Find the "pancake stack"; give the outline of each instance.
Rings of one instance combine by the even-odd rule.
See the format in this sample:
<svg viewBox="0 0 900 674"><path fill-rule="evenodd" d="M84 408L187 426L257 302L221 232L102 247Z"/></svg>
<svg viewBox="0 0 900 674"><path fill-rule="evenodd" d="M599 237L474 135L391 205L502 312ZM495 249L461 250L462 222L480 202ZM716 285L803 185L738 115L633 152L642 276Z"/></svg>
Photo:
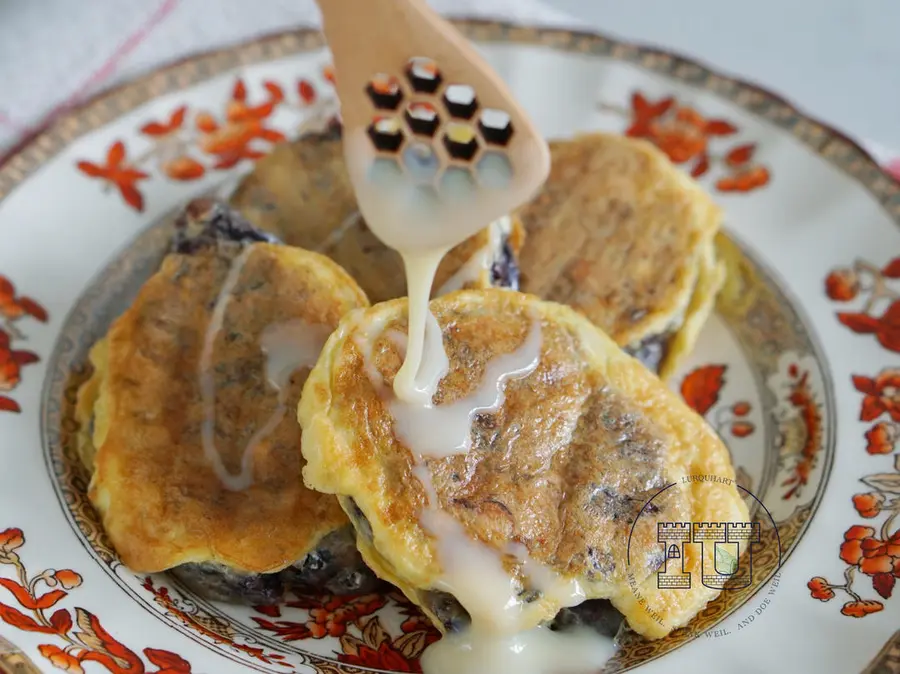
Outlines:
<svg viewBox="0 0 900 674"><path fill-rule="evenodd" d="M208 598L259 604L280 600L287 587L355 593L372 586L374 579L357 554L348 521L335 498L307 489L299 478L302 466L301 433L294 414L306 375L327 336L346 312L369 304L352 277L327 258L298 248L271 243L232 211L206 201L191 204L176 242L177 251L167 256L158 272L145 283L134 302L90 352L94 373L79 391L77 414L82 430L79 454L92 475L88 494L116 551L128 567L140 573L169 570Z"/></svg>
<svg viewBox="0 0 900 674"><path fill-rule="evenodd" d="M328 342L305 387L298 415L304 431L305 480L311 488L337 495L356 528L365 563L398 587L446 632L467 627L472 606L446 590L447 560L437 537L420 515L437 496L440 511L451 515L477 545L502 559L523 603L520 629L528 629L553 620L565 605L540 579L550 573L562 584L578 583L587 599L609 599L636 632L656 638L689 621L718 592L699 583L678 593L657 589L655 574L665 558L656 536L658 522L745 522L749 515L736 487L727 449L715 433L668 388L584 317L568 307L519 293L460 291L432 301L431 309L441 326L450 366L433 399L436 409L470 399L493 360L517 351L536 328L540 333L540 365L526 377L505 383L504 402L497 412L474 415L470 449L463 453L420 461L399 438L386 394L404 357L392 335L406 330L406 300L395 300L349 314ZM657 491L687 475L718 475L722 482L693 482L687 490L670 490L638 516ZM684 571L700 573L702 556L689 549L684 560ZM540 564L542 574L529 576L529 564ZM705 572L714 573L707 558Z"/></svg>
<svg viewBox="0 0 900 674"><path fill-rule="evenodd" d="M380 579L397 585L444 632L457 632L485 616L473 598L446 580L453 570L428 517L449 517L459 546L493 562L513 584L518 629L585 622L614 634L622 616L636 632L655 639L688 622L719 592L700 583L678 594L658 590L655 577L666 557L656 535L659 522L742 522L748 519L726 448L712 430L663 383L692 347L725 278L713 244L722 214L701 188L646 142L600 133L552 143L553 170L535 200L453 249L440 266L431 304L450 363L432 401L433 410L469 403L493 362L531 347L540 355L526 375L505 381L499 404L472 414L465 452L423 457L411 447L394 416L392 381L404 358L407 312L405 279L399 256L376 239L358 214L336 130L281 145L244 178L226 206L202 200L189 206L170 255L90 354L95 373L79 390L80 456L92 474L89 494L122 561L137 572L171 571L197 592L214 599L258 604L279 601L288 591L350 593L368 591ZM709 561L689 549L682 564L688 573L714 573ZM645 505L665 486L697 473L723 479L693 482Z"/></svg>
<svg viewBox="0 0 900 674"><path fill-rule="evenodd" d="M552 171L540 194L518 212L527 234L519 256L522 290L573 307L609 335L615 342L665 379L671 376L683 358L690 352L725 280L724 266L717 261L714 240L721 223L721 211L697 183L673 165L663 153L648 142L610 134L593 134L551 143Z"/></svg>

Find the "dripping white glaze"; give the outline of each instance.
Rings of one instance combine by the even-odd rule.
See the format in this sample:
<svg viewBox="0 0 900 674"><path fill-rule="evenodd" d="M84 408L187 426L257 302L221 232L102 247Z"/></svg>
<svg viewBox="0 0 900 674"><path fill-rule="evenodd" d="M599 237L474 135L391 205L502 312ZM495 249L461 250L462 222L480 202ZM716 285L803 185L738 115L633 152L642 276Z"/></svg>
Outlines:
<svg viewBox="0 0 900 674"><path fill-rule="evenodd" d="M441 336L440 328L428 330L429 325L438 325L428 306L435 273L446 250L437 252L417 253L403 253L408 289L408 346L405 359L394 380L394 389L399 399L418 404L430 403L439 381L433 377L435 372L440 372L447 360Z"/></svg>
<svg viewBox="0 0 900 674"><path fill-rule="evenodd" d="M571 607L582 603L587 597L577 578L566 579L533 558L530 554L526 546L520 543L512 543L507 546L508 553L514 556L521 563L523 573L529 580L529 584L531 588L539 591L545 596L549 597L562 607Z"/></svg>
<svg viewBox="0 0 900 674"><path fill-rule="evenodd" d="M397 436L411 452L415 462L413 474L422 483L428 503L419 516L421 524L435 539L444 575L436 587L455 596L476 622L492 624L492 629L505 633L513 631L528 607L518 599L518 582L504 569L503 556L517 559L530 588L540 591L561 606L574 606L585 600L585 594L577 580L563 578L531 557L525 545L510 543L503 554L490 547L471 539L460 522L441 509L427 460L466 452L470 449L472 426L476 413L495 413L502 407L506 382L526 377L539 365L542 340L540 323L535 320L520 347L510 353L499 355L488 362L479 387L463 399L447 405L420 404L403 401L383 386L383 379L373 366L366 371L381 395L387 397ZM356 339L365 361L370 361L373 336L384 326L378 325ZM401 349L406 340L393 330L385 335ZM436 332L441 329L432 316Z"/></svg>
<svg viewBox="0 0 900 674"><path fill-rule="evenodd" d="M372 352L375 338L383 331L385 321L375 321L367 326L366 330L357 332L352 338L362 357L363 366L369 380L375 388L378 395L385 395L385 388L383 379L373 361ZM389 336L392 340L400 338L405 349L406 336L401 334L398 338L396 331L392 331Z"/></svg>
<svg viewBox="0 0 900 674"><path fill-rule="evenodd" d="M520 346L512 352L495 357L488 362L480 384L477 389L464 398L449 405L434 406L431 402L415 403L395 398L389 403L396 434L410 450L415 460L414 474L420 481L426 493L428 503L418 516L422 525L434 538L443 574L436 587L453 595L472 617L473 623L494 625L502 631L514 631L526 606L518 599L518 583L504 568L502 557L492 548L471 538L461 523L441 508L427 462L428 458L441 458L470 450L472 425L476 414L497 412L503 403L506 382L530 375L540 365L541 329L539 321L535 321ZM441 326L432 318L439 335Z"/></svg>
<svg viewBox="0 0 900 674"><path fill-rule="evenodd" d="M325 326L310 324L299 318L267 326L260 336L260 346L266 358L266 373L269 384L279 392L277 407L263 425L253 434L242 452L240 473L235 474L228 471L215 444L215 386L212 358L216 336L221 330L228 304L252 249L248 246L233 260L218 296L205 334L198 371L203 414L200 431L204 454L223 486L232 491L240 491L252 485L253 457L255 448L281 423L287 409L285 397L291 376L298 368L314 366L330 332Z"/></svg>
<svg viewBox="0 0 900 674"><path fill-rule="evenodd" d="M522 631L531 606L520 598L521 583L504 567L504 558L514 558L531 587L546 593L562 606L574 606L585 598L578 582L568 582L529 556L523 546L500 551L472 538L460 522L441 508L427 461L469 451L474 414L497 411L502 406L504 386L510 379L530 375L540 363L541 329L537 322L516 352L491 360L475 393L448 406L434 406L432 397L449 366L439 326L428 305L437 267L446 252L529 196L513 183L491 194L479 191L476 198L451 197L454 207L441 209L429 191L413 185L392 161L371 160L371 148L364 129L355 129L345 137L345 155L360 208L374 234L403 257L408 289L408 336L403 364L395 377L391 393L371 361L372 339L383 326L355 339L365 361L364 367L380 396L388 396L396 435L410 449L414 460L413 473L421 482L428 501L419 516L422 527L434 537L442 575L436 586L454 595L471 616L471 626L460 634L448 636L428 649L422 661L425 674L494 674L513 670L520 674L592 674L607 661L614 648L610 640L593 633L559 634L540 628ZM471 268L454 281L464 285ZM484 270L484 257L473 263Z"/></svg>
<svg viewBox="0 0 900 674"><path fill-rule="evenodd" d="M504 556L488 545L472 539L461 523L448 513L441 509L427 464L418 462L413 473L422 483L428 497L428 504L420 514L420 523L435 539L443 575L434 587L454 596L469 614L474 630L496 635L510 635L518 632L522 623L526 622L530 606L520 598L521 585L507 570L503 563ZM511 544L507 549L507 554L518 559L522 575L527 581L529 589L538 590L565 607L574 606L584 601L585 595L577 580L567 580L532 558L522 544Z"/></svg>
<svg viewBox="0 0 900 674"><path fill-rule="evenodd" d="M462 631L447 634L426 649L420 662L424 674L492 674L511 672L518 674L596 674L616 651L615 641L590 629L578 628L560 632L541 626L523 630L521 626L528 623L529 605L519 598L519 585L503 565L502 556L494 549L471 538L459 521L440 508L427 465L419 463L413 473L422 482L430 501L420 515L420 522L431 535L435 536L443 574L435 588L452 594L466 610L472 620L470 626ZM523 544L509 544L506 552L519 559L522 575L527 579L529 588L540 591L563 607L576 606L586 599L583 590L575 579L567 580L531 557Z"/></svg>
<svg viewBox="0 0 900 674"><path fill-rule="evenodd" d="M339 226L329 233L329 235L316 247L315 252L326 253L346 235L349 230L355 226L361 221L362 217L358 210L346 216Z"/></svg>
<svg viewBox="0 0 900 674"><path fill-rule="evenodd" d="M429 469L423 464L419 464L423 469L413 471L430 496L428 504L420 514L419 519L426 531L435 538L438 558L442 569L442 575L434 587L453 595L470 615L474 630L483 629L492 633L515 633L527 606L518 599L518 582L504 567L502 557L490 546L472 539L461 523L451 515L441 509L433 486Z"/></svg>
<svg viewBox="0 0 900 674"><path fill-rule="evenodd" d="M614 642L584 628L563 632L556 632L544 627L538 627L527 631L500 636L475 629L447 635L424 651L420 664L425 674L573 674L597 674L615 651Z"/></svg>
<svg viewBox="0 0 900 674"><path fill-rule="evenodd" d="M423 528L434 537L443 575L435 587L454 595L468 612L474 622L491 631L505 633L515 632L529 606L519 599L520 583L503 567L504 556L517 558L532 587L559 596L562 605L569 606L582 601L584 596L576 582L575 601L569 596L562 600L564 583L555 573L532 560L524 546L510 547L505 555L470 537L461 523L441 508L427 461L469 451L472 426L476 413L494 413L502 407L506 382L529 376L539 366L542 341L540 321L534 321L521 344L512 352L494 357L487 363L480 385L466 397L451 404L438 406L429 402L410 402L402 400L385 386L380 375L371 363L373 341L384 325L373 325L355 340L367 364L367 373L380 395L387 398L397 436L409 448L414 460L413 474L423 486L428 501L418 516ZM393 330L385 335L400 348L406 341ZM428 322L439 338L442 329L430 312ZM439 380L447 373L450 363L445 359L440 375Z"/></svg>
<svg viewBox="0 0 900 674"><path fill-rule="evenodd" d="M439 296L463 289L472 284L479 284L485 273L489 273L496 259L495 248L489 243L476 251L436 292L434 296Z"/></svg>
<svg viewBox="0 0 900 674"><path fill-rule="evenodd" d="M495 413L503 404L506 381L527 376L535 370L540 362L541 340L540 324L536 320L522 345L512 353L500 355L488 362L480 385L465 398L450 404L434 406L429 395L428 401L410 402L397 397L389 403L396 435L417 456L443 457L468 452L471 446L471 432L473 419L478 413ZM435 387L450 369L446 354L441 348L442 360L435 358L428 364L434 368L422 374L422 381ZM433 322L433 330L440 336L440 327L429 311L429 325Z"/></svg>
<svg viewBox="0 0 900 674"><path fill-rule="evenodd" d="M482 278L484 274L490 274L492 267L502 254L504 238L509 235L511 228L511 220L508 215L490 224L487 230L488 234L488 243L474 253L472 257L449 279L439 288L435 295L439 296L465 288L468 284L478 283Z"/></svg>
<svg viewBox="0 0 900 674"><path fill-rule="evenodd" d="M503 566L501 556L493 549L471 538L456 519L432 504L436 502L433 486L429 486L433 498L419 518L424 527L436 537L443 575L435 588L451 593L468 612L472 621L468 629L445 635L423 653L421 663L423 674L495 674L501 672L515 672L519 674L596 674L617 650L614 641L591 630L582 628L558 632L540 626L522 631L521 626L527 619L528 605L519 599L517 583ZM528 557L522 566L523 575L528 579L529 587L545 592L564 606L574 606L584 601L584 593L575 581L566 581L550 569ZM413 472L418 478L430 483L430 474L427 469Z"/></svg>
<svg viewBox="0 0 900 674"><path fill-rule="evenodd" d="M515 672L519 674L596 674L616 651L615 641L591 630L581 628L558 633L540 625L523 631L521 625L533 623L528 618L530 605L520 598L520 584L504 567L503 556L495 549L472 538L459 521L441 508L426 458L414 453L416 464L412 473L422 483L428 502L418 517L422 525L435 539L442 575L434 587L454 596L470 616L471 624L467 629L446 635L427 648L421 659L423 674L495 674L499 672ZM576 606L585 600L585 594L577 579L566 579L533 558L523 544L511 543L506 548L506 554L516 558L529 588L540 592L562 607Z"/></svg>
<svg viewBox="0 0 900 674"><path fill-rule="evenodd" d="M331 331L327 326L319 324L311 324L302 319L291 319L287 321L272 324L266 327L260 336L260 345L266 357L266 372L269 383L277 390L282 391L287 388L291 375L301 367L310 368L314 366Z"/></svg>
<svg viewBox="0 0 900 674"><path fill-rule="evenodd" d="M431 186L414 183L392 159L374 158L371 141L364 127L348 130L344 140L345 158L360 210L373 233L386 245L398 251L403 258L408 288L408 323L409 345L404 363L394 379L394 390L402 400L422 402L431 398L435 391L428 381L419 378L420 372L432 372L438 367L431 361L442 358L443 342L426 341L428 302L438 264L449 250L509 211L509 206L523 203L533 191L529 186L513 183L505 190L478 190L470 194L444 193L440 199ZM526 151L521 158L533 158L536 164L546 163L545 146L536 143L533 157Z"/></svg>

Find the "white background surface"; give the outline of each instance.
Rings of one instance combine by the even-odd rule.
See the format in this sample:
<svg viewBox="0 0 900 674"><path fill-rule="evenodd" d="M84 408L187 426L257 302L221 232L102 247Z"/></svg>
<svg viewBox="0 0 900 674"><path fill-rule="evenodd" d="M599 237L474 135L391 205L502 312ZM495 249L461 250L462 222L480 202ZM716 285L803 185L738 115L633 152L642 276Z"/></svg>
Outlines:
<svg viewBox="0 0 900 674"><path fill-rule="evenodd" d="M525 22L579 25L628 39L674 49L784 94L814 116L839 127L854 136L900 150L900 0L754 0L750 2L702 0L431 0L440 10L515 19ZM187 54L317 20L312 0L7 0L0 0L0 147L9 144L61 102L73 102L109 84Z"/></svg>
<svg viewBox="0 0 900 674"><path fill-rule="evenodd" d="M580 17L594 28L625 39L667 47L782 94L806 112L857 137L868 139L900 151L900 0L630 0L548 0L552 6Z"/></svg>

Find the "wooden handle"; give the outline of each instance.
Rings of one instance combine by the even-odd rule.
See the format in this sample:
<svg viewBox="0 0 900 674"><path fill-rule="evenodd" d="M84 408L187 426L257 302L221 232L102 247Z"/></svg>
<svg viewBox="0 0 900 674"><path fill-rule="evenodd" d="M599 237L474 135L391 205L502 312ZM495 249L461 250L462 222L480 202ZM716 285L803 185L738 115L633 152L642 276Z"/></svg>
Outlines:
<svg viewBox="0 0 900 674"><path fill-rule="evenodd" d="M518 105L504 83L481 56L461 34L422 0L317 0L323 15L324 31L331 49L336 73L336 89L342 105L342 117L348 126L367 125L370 120L371 103L366 100L365 86L372 76L380 73L401 75L411 57L425 57L434 61L439 67L444 83L469 84L475 91L482 108L494 108L506 111L517 128L523 132L537 134L526 114Z"/></svg>
<svg viewBox="0 0 900 674"><path fill-rule="evenodd" d="M548 146L501 79L467 40L452 26L421 0L318 0L324 18L324 32L331 48L344 128L344 148L352 181L358 196L366 180L366 166L357 160L369 142L365 133L375 117L400 117L408 104L415 102L429 103L437 109L443 121L448 122L449 112L439 99L447 85L467 85L474 90L480 108L479 115L488 108L507 113L512 126L512 135L502 147L494 148L507 156L513 169L513 179L507 188L491 197L497 204L496 218L523 203L535 193L549 173L550 159ZM385 75L400 79L405 98L397 111L376 110L366 90L375 75ZM435 63L440 74L441 87L435 92L415 92L405 73L410 59L421 56ZM446 159L441 141L435 138L434 145L442 161ZM478 125L478 119L474 118L463 122L471 126Z"/></svg>

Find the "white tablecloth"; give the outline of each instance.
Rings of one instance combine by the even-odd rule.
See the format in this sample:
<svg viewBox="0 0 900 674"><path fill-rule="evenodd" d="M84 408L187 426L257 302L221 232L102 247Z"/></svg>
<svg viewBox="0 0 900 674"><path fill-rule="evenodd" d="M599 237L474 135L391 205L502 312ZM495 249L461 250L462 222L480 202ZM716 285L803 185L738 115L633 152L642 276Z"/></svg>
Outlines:
<svg viewBox="0 0 900 674"><path fill-rule="evenodd" d="M14 0L0 3L0 155L28 132L46 122L49 116L119 81L147 71L160 64L197 52L247 40L259 35L280 31L294 26L319 25L319 13L312 0L88 0ZM440 11L449 15L483 16L535 24L577 26L579 22L537 0L429 0Z"/></svg>
<svg viewBox="0 0 900 674"><path fill-rule="evenodd" d="M27 134L46 123L52 115L117 82L149 70L158 65L196 52L246 40L255 36L296 26L318 24L320 16L312 0L63 0L0 0L0 157ZM580 21L545 4L542 0L429 0L438 10L450 15L482 16L532 24L583 27ZM900 155L867 143L875 156L891 165L900 178Z"/></svg>

